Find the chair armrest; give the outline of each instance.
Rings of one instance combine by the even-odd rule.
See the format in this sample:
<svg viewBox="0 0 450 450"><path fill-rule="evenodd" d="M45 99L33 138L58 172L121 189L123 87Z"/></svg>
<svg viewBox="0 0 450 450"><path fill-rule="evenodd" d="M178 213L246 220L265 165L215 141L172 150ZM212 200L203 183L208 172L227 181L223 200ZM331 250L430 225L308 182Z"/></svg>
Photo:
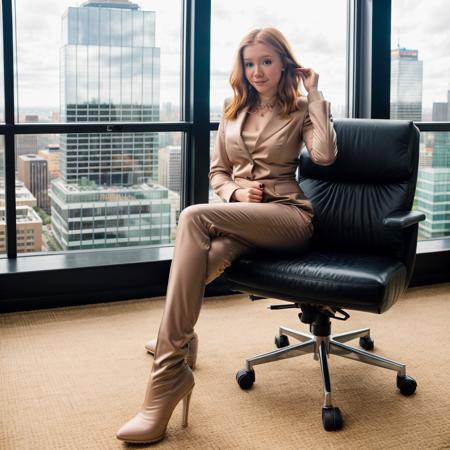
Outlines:
<svg viewBox="0 0 450 450"><path fill-rule="evenodd" d="M387 217L383 220L383 224L385 228L394 229L403 229L412 225L416 224L421 221L425 220L426 217L425 214L417 211L405 211L403 212L396 212Z"/></svg>

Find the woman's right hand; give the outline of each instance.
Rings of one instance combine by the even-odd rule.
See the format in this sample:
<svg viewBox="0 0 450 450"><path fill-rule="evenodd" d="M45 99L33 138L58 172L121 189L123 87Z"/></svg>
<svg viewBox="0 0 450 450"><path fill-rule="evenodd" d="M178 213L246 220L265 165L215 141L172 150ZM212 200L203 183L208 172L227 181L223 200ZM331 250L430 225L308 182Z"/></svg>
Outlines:
<svg viewBox="0 0 450 450"><path fill-rule="evenodd" d="M242 188L238 189L233 193L232 200L240 202L254 202L258 203L262 202L263 197L264 185L256 181L252 182L253 187L247 188Z"/></svg>

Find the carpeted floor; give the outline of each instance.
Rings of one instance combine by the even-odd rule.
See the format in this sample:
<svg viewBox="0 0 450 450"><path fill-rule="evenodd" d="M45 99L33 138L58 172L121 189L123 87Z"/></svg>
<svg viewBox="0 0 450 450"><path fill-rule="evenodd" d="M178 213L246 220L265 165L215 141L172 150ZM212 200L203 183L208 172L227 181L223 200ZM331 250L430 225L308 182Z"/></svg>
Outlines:
<svg viewBox="0 0 450 450"><path fill-rule="evenodd" d="M251 303L245 296L238 296L206 299L196 330L201 338L195 390L192 397L189 428L181 429L181 406L177 407L170 422L166 439L152 447L164 449L411 449L450 449L450 284L410 289L393 308L382 316L349 311L352 317L348 322L333 322L334 333L370 326L378 354L406 363L408 373L419 381L415 396L403 397L395 387L395 372L332 356L329 361L335 406L340 407L344 417L344 429L336 434L323 431L321 419L322 389L319 365L310 355L256 367L256 384L252 390L243 392L235 382L235 372L244 366L244 358L274 349L273 338L280 324L304 329L297 319L297 310L269 311L266 306L280 301L263 300ZM152 357L145 352L144 343L156 333L163 310L163 298L159 298L1 315L0 321L0 448L5 450L28 449L106 449L137 448L116 440L115 431L137 412L143 399Z"/></svg>

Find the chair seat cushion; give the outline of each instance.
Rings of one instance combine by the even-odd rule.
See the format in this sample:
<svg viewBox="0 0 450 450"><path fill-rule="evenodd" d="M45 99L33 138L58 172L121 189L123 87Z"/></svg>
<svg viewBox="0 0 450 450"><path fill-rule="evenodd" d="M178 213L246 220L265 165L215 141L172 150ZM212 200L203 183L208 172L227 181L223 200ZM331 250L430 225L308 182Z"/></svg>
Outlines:
<svg viewBox="0 0 450 450"><path fill-rule="evenodd" d="M339 307L377 313L381 313L390 308L405 288L407 273L406 268L401 262L384 256L349 253L312 251L296 256L275 254L271 255L266 252L247 254L235 260L222 276L230 284L231 289L294 302Z"/></svg>

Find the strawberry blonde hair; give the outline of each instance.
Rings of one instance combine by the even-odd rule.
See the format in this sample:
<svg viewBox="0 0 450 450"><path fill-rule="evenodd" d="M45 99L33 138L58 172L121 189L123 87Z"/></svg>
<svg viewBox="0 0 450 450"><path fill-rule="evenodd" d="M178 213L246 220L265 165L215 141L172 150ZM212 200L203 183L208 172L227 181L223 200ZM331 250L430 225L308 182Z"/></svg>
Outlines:
<svg viewBox="0 0 450 450"><path fill-rule="evenodd" d="M263 44L271 47L279 56L284 67L278 87L276 101L281 110L280 115L284 117L297 110L297 98L302 94L299 89L300 76L296 73L295 68L302 67L295 57L293 53L290 45L282 33L275 28L263 28L253 30L244 37L240 43L236 56L233 68L229 79L234 95L230 102L225 108L224 115L226 119L235 119L241 110L246 107L251 107L255 105L258 99L258 95L245 76L243 53L245 47L254 44Z"/></svg>

